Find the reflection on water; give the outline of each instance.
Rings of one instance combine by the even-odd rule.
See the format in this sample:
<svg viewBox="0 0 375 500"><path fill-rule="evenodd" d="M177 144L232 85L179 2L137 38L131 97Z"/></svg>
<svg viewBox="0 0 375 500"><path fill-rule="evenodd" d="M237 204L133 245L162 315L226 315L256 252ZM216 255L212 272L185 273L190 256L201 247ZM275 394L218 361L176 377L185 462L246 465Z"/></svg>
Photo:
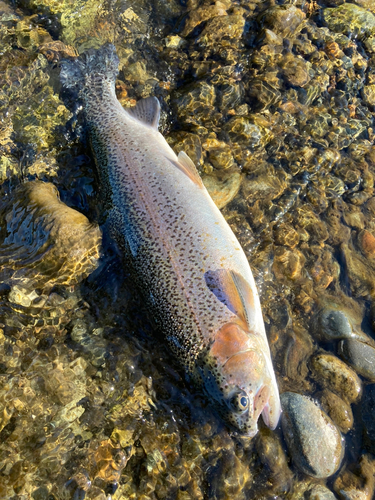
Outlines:
<svg viewBox="0 0 375 500"><path fill-rule="evenodd" d="M375 441L375 311L373 303L375 277L374 118L375 96L375 9L372 0L355 0L355 4L335 0L274 2L231 0L154 1L150 2L22 0L15 5L0 1L0 182L0 498L25 499L162 499L294 499L373 498ZM195 161L207 186L235 232L250 260L261 295L264 315L280 391L300 394L284 396L283 423L274 433L263 427L253 441L232 435L211 411L207 400L189 388L160 338L155 338L141 302L105 234L102 245L98 225L101 221L100 194L77 104L59 97L58 60L101 45L106 41L114 42L121 61L116 90L120 102L127 107L143 96L156 95L162 103L162 131L176 151L184 150ZM345 456L339 468L342 446L338 429L344 437Z"/></svg>

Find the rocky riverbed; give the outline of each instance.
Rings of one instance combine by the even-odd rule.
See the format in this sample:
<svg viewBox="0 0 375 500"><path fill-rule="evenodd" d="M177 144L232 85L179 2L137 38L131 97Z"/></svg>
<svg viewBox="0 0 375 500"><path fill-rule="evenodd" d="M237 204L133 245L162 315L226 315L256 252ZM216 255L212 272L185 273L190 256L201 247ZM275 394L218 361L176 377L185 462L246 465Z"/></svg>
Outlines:
<svg viewBox="0 0 375 500"><path fill-rule="evenodd" d="M375 10L373 0L284 0L97 1L20 0L0 5L0 498L17 500L90 499L202 499L372 500L375 489L375 182ZM115 44L121 61L116 91L122 106L133 106L138 99L155 94L162 103L162 132L177 153L183 149L196 163L204 182L242 244L256 278L283 406L281 423L273 433L263 426L253 440L232 434L211 410L209 401L187 384L161 339L155 337L141 301L114 249L100 229L103 224L99 186L78 104L60 91L59 61L108 41Z"/></svg>

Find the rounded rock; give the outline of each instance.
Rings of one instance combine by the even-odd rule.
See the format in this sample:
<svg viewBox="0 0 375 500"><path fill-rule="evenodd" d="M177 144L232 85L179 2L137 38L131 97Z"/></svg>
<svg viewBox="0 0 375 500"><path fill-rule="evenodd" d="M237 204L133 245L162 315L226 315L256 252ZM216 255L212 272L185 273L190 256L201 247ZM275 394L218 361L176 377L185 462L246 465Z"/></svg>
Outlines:
<svg viewBox="0 0 375 500"><path fill-rule="evenodd" d="M306 17L303 11L292 5L288 5L284 6L277 6L267 9L262 18L266 27L267 27L277 34L285 36L295 34L302 28L302 24Z"/></svg>
<svg viewBox="0 0 375 500"><path fill-rule="evenodd" d="M275 246L275 253L273 265L272 270L278 280L283 281L286 279L294 281L298 280L302 277L303 269L305 262L305 258L301 251L295 249L293 250L288 248L279 246Z"/></svg>
<svg viewBox="0 0 375 500"><path fill-rule="evenodd" d="M353 334L351 323L345 313L339 310L326 309L321 312L320 317L321 335L325 340L329 341L346 338L351 338Z"/></svg>
<svg viewBox="0 0 375 500"><path fill-rule="evenodd" d="M299 241L299 234L291 224L286 223L282 223L276 227L274 232L275 242L278 245L285 246L289 247L293 249L298 245Z"/></svg>
<svg viewBox="0 0 375 500"><path fill-rule="evenodd" d="M340 356L344 358L356 371L360 375L372 382L375 382L375 348L368 344L361 342L356 339L347 339L340 342L338 351Z"/></svg>
<svg viewBox="0 0 375 500"><path fill-rule="evenodd" d="M251 147L257 146L261 144L262 140L262 133L261 128L257 125L253 123L246 117L238 116L230 119L225 126L224 130L228 135L230 140L235 143L244 144Z"/></svg>
<svg viewBox="0 0 375 500"><path fill-rule="evenodd" d="M326 8L323 12L323 19L330 30L337 33L342 33L347 35L351 35L355 33L358 38L362 38L373 35L375 34L375 16L370 12L363 8L351 3L345 3L335 8Z"/></svg>
<svg viewBox="0 0 375 500"><path fill-rule="evenodd" d="M375 106L375 85L373 84L369 85L365 85L363 89L363 96L364 100L367 104L371 106Z"/></svg>
<svg viewBox="0 0 375 500"><path fill-rule="evenodd" d="M240 15L228 15L226 16L219 16L214 18L209 21L200 36L198 37L197 42L200 46L210 46L217 44L228 46L232 46L235 40L241 38L245 25L245 19Z"/></svg>
<svg viewBox="0 0 375 500"><path fill-rule="evenodd" d="M321 404L322 408L330 417L340 430L342 432L345 434L352 428L353 424L353 414L350 405L344 401L338 396L329 390L325 390L317 396Z"/></svg>
<svg viewBox="0 0 375 500"><path fill-rule="evenodd" d="M340 466L344 451L343 442L340 432L327 415L310 399L305 396L296 393L286 392L281 395L281 401L283 412L281 418L283 432L291 455L296 466L303 472L313 477L320 478L328 477L335 473Z"/></svg>
<svg viewBox="0 0 375 500"><path fill-rule="evenodd" d="M305 496L306 500L336 500L336 497L333 492L323 485L319 484L315 485L309 490L305 493Z"/></svg>
<svg viewBox="0 0 375 500"><path fill-rule="evenodd" d="M312 377L324 388L326 388L337 394L345 401L352 403L358 400L361 393L362 387L361 381L354 371L350 368L342 361L334 355L322 353L316 355L311 359L310 364L312 372Z"/></svg>
<svg viewBox="0 0 375 500"><path fill-rule="evenodd" d="M227 204L231 202L237 194L240 188L242 177L239 172L232 172L228 177L228 175L220 179L214 176L204 176L202 180L211 197L219 209L224 208Z"/></svg>
<svg viewBox="0 0 375 500"><path fill-rule="evenodd" d="M284 78L290 85L298 87L303 87L310 81L309 66L302 57L297 57L290 53L288 53L283 59L280 64Z"/></svg>
<svg viewBox="0 0 375 500"><path fill-rule="evenodd" d="M20 186L13 192L10 200L5 200L0 209L1 228L0 233L0 245L7 249L6 254L0 257L0 280L18 281L20 278L30 280L35 287L51 286L56 284L67 285L75 285L84 279L97 267L101 248L101 233L99 227L93 224L81 213L69 207L60 200L59 192L53 184L40 181L31 181ZM13 253L9 253L11 247Z"/></svg>

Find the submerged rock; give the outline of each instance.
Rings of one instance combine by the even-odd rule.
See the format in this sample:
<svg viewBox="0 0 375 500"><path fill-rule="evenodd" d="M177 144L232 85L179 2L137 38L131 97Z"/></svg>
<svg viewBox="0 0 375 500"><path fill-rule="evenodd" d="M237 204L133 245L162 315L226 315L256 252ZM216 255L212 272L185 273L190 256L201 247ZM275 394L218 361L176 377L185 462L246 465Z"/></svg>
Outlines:
<svg viewBox="0 0 375 500"><path fill-rule="evenodd" d="M280 61L280 66L282 70L282 73L285 79L290 85L299 87L303 87L310 81L311 77L309 69L310 63L306 63L306 61L301 57L297 57L290 53L289 53Z"/></svg>
<svg viewBox="0 0 375 500"><path fill-rule="evenodd" d="M187 18L184 28L182 32L182 36L185 37L191 33L194 29L202 23L211 19L216 18L219 16L225 16L227 15L226 11L230 5L227 1L222 2L218 0L212 5L202 5L197 8L192 6Z"/></svg>
<svg viewBox="0 0 375 500"><path fill-rule="evenodd" d="M305 493L305 496L306 500L336 500L336 497L337 498L333 492L323 485L319 484L315 485Z"/></svg>
<svg viewBox="0 0 375 500"><path fill-rule="evenodd" d="M366 337L364 333L358 330L358 325L355 326L355 319L343 306L342 310L338 309L335 309L331 306L319 311L316 322L313 323L312 328L314 336L320 340L327 342L344 339L357 338L365 339Z"/></svg>
<svg viewBox="0 0 375 500"><path fill-rule="evenodd" d="M347 366L348 365L334 355L322 353L316 355L311 359L310 363L313 378L319 382L324 387L339 395L343 400L350 403L355 402L358 400L362 390L362 384L359 378L353 370Z"/></svg>
<svg viewBox="0 0 375 500"><path fill-rule="evenodd" d="M239 191L241 185L242 175L238 172L234 172L227 175L221 176L221 179L214 176L209 176L207 175L202 178L204 184L213 200L217 206L221 209L225 207L229 203L232 201Z"/></svg>
<svg viewBox="0 0 375 500"><path fill-rule="evenodd" d="M374 498L375 486L375 459L370 455L363 455L360 459L358 463L344 470L335 481L334 486L334 491L338 494L340 498L351 500L371 500Z"/></svg>
<svg viewBox="0 0 375 500"><path fill-rule="evenodd" d="M326 8L323 12L323 18L330 30L339 33L343 33L347 35L354 35L363 38L366 36L370 36L375 34L375 16L366 9L351 3L345 3L335 8Z"/></svg>
<svg viewBox="0 0 375 500"><path fill-rule="evenodd" d="M340 433L329 417L310 399L302 395L290 392L286 392L281 395L281 400L283 411L281 418L283 432L291 455L294 463L301 471L313 477L321 478L328 477L335 473L340 466L344 451L342 438Z"/></svg>
<svg viewBox="0 0 375 500"><path fill-rule="evenodd" d="M39 181L34 181L25 184L16 189L12 194L11 199L3 202L0 208L1 227L0 232L0 276L3 281L18 282L31 281L34 287L51 286L55 284L73 285L81 281L97 267L101 243L101 233L98 227L90 223L84 215L61 202L58 191L53 184Z"/></svg>
<svg viewBox="0 0 375 500"><path fill-rule="evenodd" d="M319 400L324 411L328 412L327 413L340 430L342 432L346 434L353 426L353 414L350 405L344 401L338 396L329 390L325 390L317 396Z"/></svg>
<svg viewBox="0 0 375 500"><path fill-rule="evenodd" d="M372 382L375 382L375 348L367 343L361 342L356 339L347 339L340 342L339 347L339 355L343 357L356 371L360 375Z"/></svg>
<svg viewBox="0 0 375 500"><path fill-rule="evenodd" d="M240 38L243 32L245 24L245 20L243 16L239 15L228 15L226 16L219 16L212 19L208 22L205 28L197 40L197 43L201 46L211 46L218 43L227 46L231 47L236 39Z"/></svg>
<svg viewBox="0 0 375 500"><path fill-rule="evenodd" d="M262 15L261 19L267 27L277 34L286 38L291 36L295 36L304 24L302 24L306 16L302 10L292 5L285 5L280 6L275 6L266 10L265 14Z"/></svg>

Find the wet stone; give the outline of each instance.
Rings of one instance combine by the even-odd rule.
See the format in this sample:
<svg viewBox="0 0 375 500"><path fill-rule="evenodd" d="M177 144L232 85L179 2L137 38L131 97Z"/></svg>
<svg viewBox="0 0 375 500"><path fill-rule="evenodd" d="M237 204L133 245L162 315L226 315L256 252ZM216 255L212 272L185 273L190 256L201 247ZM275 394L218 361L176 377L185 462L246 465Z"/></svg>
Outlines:
<svg viewBox="0 0 375 500"><path fill-rule="evenodd" d="M227 2L216 1L213 5L204 5L197 8L193 7L190 11L187 19L185 23L185 26L182 32L182 36L185 37L193 31L195 27L208 20L220 16L227 16L226 10L229 6Z"/></svg>
<svg viewBox="0 0 375 500"><path fill-rule="evenodd" d="M371 106L375 106L375 85L373 84L371 85L365 85L363 89L363 96L364 100L367 104Z"/></svg>
<svg viewBox="0 0 375 500"><path fill-rule="evenodd" d="M304 499L309 500L337 500L337 498L333 492L326 487L318 484L319 485L315 485L310 489L305 492Z"/></svg>
<svg viewBox="0 0 375 500"><path fill-rule="evenodd" d="M367 50L370 54L373 53L375 53L375 36L374 36L367 38L364 42L364 44Z"/></svg>
<svg viewBox="0 0 375 500"><path fill-rule="evenodd" d="M243 96L243 90L239 84L234 84L229 83L221 85L217 90L218 98L218 103L221 109L229 109L234 108L240 104Z"/></svg>
<svg viewBox="0 0 375 500"><path fill-rule="evenodd" d="M305 16L304 12L293 5L287 5L285 6L278 6L272 7L266 10L265 14L262 15L262 19L264 23L270 30L274 31L277 35L281 35L286 38L290 36L295 36L302 27L302 24L306 16Z"/></svg>
<svg viewBox="0 0 375 500"><path fill-rule="evenodd" d="M296 393L286 392L281 395L281 400L283 412L281 418L283 432L294 464L303 472L313 477L321 478L328 477L335 473L340 466L343 455L343 441L340 433L329 417L311 400L305 396Z"/></svg>
<svg viewBox="0 0 375 500"><path fill-rule="evenodd" d="M274 199L281 195L287 186L287 175L283 172L276 172L273 166L271 165L258 164L245 178L242 189L244 197L248 202L253 203L259 200L265 200L269 201Z"/></svg>
<svg viewBox="0 0 375 500"><path fill-rule="evenodd" d="M266 429L261 429L256 439L255 447L261 461L266 467L267 471L271 472L267 478L267 483L270 482L276 487L276 491L282 493L289 490L293 474L289 467L286 455L281 444L280 439L276 434Z"/></svg>
<svg viewBox="0 0 375 500"><path fill-rule="evenodd" d="M360 38L373 35L375 34L375 16L370 12L364 8L363 8L351 3L345 3L335 8L326 8L323 12L323 18L329 29L335 32L350 35L354 34Z"/></svg>
<svg viewBox="0 0 375 500"><path fill-rule="evenodd" d="M319 313L318 322L317 328L315 328L317 336L327 341L338 340L345 338L351 338L353 335L353 331L351 323L347 315L342 311L329 309L325 309Z"/></svg>
<svg viewBox="0 0 375 500"><path fill-rule="evenodd" d="M227 169L234 166L235 164L233 156L231 152L231 148L225 142L217 140L216 138L209 138L202 144L204 150L208 152L208 158L210 162L215 168L220 169Z"/></svg>
<svg viewBox="0 0 375 500"><path fill-rule="evenodd" d="M290 53L284 56L284 57L280 63L280 66L282 70L282 73L285 79L290 85L299 87L303 87L310 81L309 66L302 57L297 57Z"/></svg>
<svg viewBox="0 0 375 500"><path fill-rule="evenodd" d="M229 138L233 143L237 143L241 144L246 143L249 147L253 146L254 147L262 143L262 132L261 128L257 125L251 122L249 118L245 117L233 117L225 124L224 131L227 133Z"/></svg>
<svg viewBox="0 0 375 500"><path fill-rule="evenodd" d="M278 245L285 246L289 247L293 249L298 245L299 241L299 234L291 224L286 223L282 223L276 227L274 233L275 241Z"/></svg>
<svg viewBox="0 0 375 500"><path fill-rule="evenodd" d="M245 24L245 20L243 16L239 15L229 15L225 16L219 16L210 20L201 34L197 39L197 43L201 46L211 46L218 43L218 44L231 47L236 39L240 38L243 32Z"/></svg>
<svg viewBox="0 0 375 500"><path fill-rule="evenodd" d="M343 471L335 481L334 484L334 491L338 494L340 499L357 500L371 500L374 498L375 486L375 459L370 455L363 455L357 464L353 464Z"/></svg>
<svg viewBox="0 0 375 500"><path fill-rule="evenodd" d="M370 259L374 259L375 257L375 238L372 233L366 230L359 232L358 238L358 242L361 250L366 257Z"/></svg>
<svg viewBox="0 0 375 500"><path fill-rule="evenodd" d="M355 339L346 339L339 343L338 351L339 355L345 359L356 371L359 374L371 382L375 382L375 348L372 346Z"/></svg>
<svg viewBox="0 0 375 500"><path fill-rule="evenodd" d="M310 361L310 365L312 372L312 377L324 387L339 395L343 400L352 403L357 401L361 393L362 387L361 381L354 371L345 363L335 356L330 354L319 354L314 356Z"/></svg>
<svg viewBox="0 0 375 500"><path fill-rule="evenodd" d="M229 203L233 200L238 193L241 185L242 177L239 172L232 172L219 178L215 176L211 176L207 175L202 178L203 182L211 197L220 210L223 208Z"/></svg>
<svg viewBox="0 0 375 500"><path fill-rule="evenodd" d="M85 216L61 202L56 188L53 184L37 181L33 181L23 185L13 192L11 199L6 201L0 209L0 217L5 223L1 223L0 238L0 277L4 280L15 281L21 279L31 280L32 284L37 287L55 284L76 284L89 274L97 267L101 242L101 234L99 228L91 224ZM21 299L20 291L14 291L14 299L20 301L26 306L25 299Z"/></svg>
<svg viewBox="0 0 375 500"><path fill-rule="evenodd" d="M49 491L48 490L45 486L41 486L32 493L32 496L33 500L48 500L49 495Z"/></svg>
<svg viewBox="0 0 375 500"><path fill-rule="evenodd" d="M341 244L341 249L344 260L349 283L352 294L356 297L370 297L374 291L375 275L375 269L369 265L369 259L365 257L350 244Z"/></svg>
<svg viewBox="0 0 375 500"><path fill-rule="evenodd" d="M318 394L317 398L320 402L323 410L327 413L340 430L342 432L345 434L352 428L353 424L353 414L350 405L344 401L338 396L329 390L325 390Z"/></svg>
<svg viewBox="0 0 375 500"><path fill-rule="evenodd" d="M205 123L207 121L211 120L211 117L215 99L216 99L215 87L203 81L192 84L175 93L174 97L172 102L176 109L177 114L181 120L188 123L197 124Z"/></svg>
<svg viewBox="0 0 375 500"><path fill-rule="evenodd" d="M177 35L170 35L172 36L168 36L165 40L165 44L167 48L176 49L183 47L185 44L186 46L186 41Z"/></svg>
<svg viewBox="0 0 375 500"><path fill-rule="evenodd" d="M375 15L375 6L373 0L354 0L353 4L354 3L374 13Z"/></svg>
<svg viewBox="0 0 375 500"><path fill-rule="evenodd" d="M33 302L38 296L34 289L31 291L19 285L14 285L11 290L8 296L8 300L13 303L21 305L25 307L30 307Z"/></svg>
<svg viewBox="0 0 375 500"><path fill-rule="evenodd" d="M290 280L295 281L299 280L302 276L303 269L305 262L305 258L303 254L298 250L293 250L285 247L277 246L275 248L275 255L273 264L272 269L274 274L277 279L282 281L286 279L285 278Z"/></svg>

